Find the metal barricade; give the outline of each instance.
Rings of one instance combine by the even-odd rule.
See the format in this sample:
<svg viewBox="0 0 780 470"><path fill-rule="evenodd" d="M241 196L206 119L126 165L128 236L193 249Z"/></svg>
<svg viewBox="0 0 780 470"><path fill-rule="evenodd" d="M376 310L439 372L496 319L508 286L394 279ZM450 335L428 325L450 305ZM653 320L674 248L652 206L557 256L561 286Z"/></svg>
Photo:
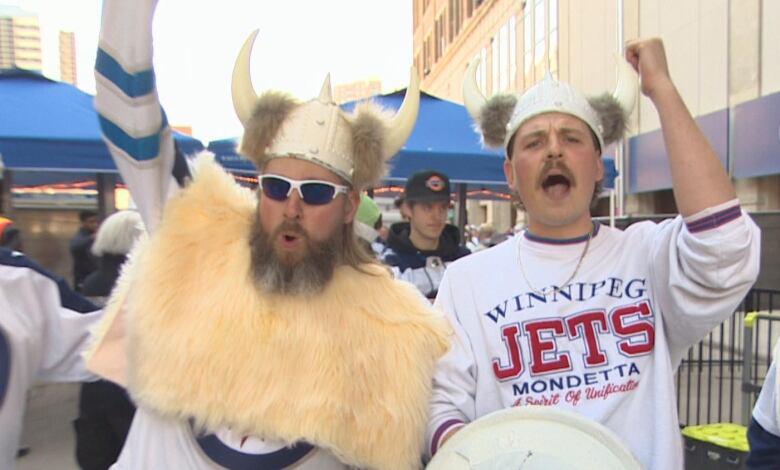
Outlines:
<svg viewBox="0 0 780 470"><path fill-rule="evenodd" d="M742 375L742 424L746 426L749 424L752 410L763 383L763 379L771 363L773 346L777 338L772 336L771 324L780 320L780 315L763 312L753 312L746 315L744 321L744 343ZM760 337L760 325L762 321L768 322L769 332L764 339ZM758 369L763 364L760 382L753 380L758 377ZM758 355L764 353L762 357Z"/></svg>
<svg viewBox="0 0 780 470"><path fill-rule="evenodd" d="M780 290L752 289L731 317L714 329L699 343L691 347L679 366L676 377L676 387L678 414L681 427L722 422L743 423L750 419L749 407L754 403L770 363L772 346L780 331L772 321L755 321L746 330L744 321L748 312L760 311L761 315L780 316ZM750 367L750 384L745 383L745 367ZM744 337L749 329L749 338ZM745 360L749 354L749 363Z"/></svg>

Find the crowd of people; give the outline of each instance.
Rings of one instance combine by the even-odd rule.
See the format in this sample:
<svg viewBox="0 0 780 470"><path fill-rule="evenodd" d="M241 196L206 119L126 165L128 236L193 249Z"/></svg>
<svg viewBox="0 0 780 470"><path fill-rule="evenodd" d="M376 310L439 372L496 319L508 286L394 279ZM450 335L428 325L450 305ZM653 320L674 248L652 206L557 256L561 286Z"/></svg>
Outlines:
<svg viewBox="0 0 780 470"><path fill-rule="evenodd" d="M731 180L682 100L669 74L662 41L642 38L627 43L625 62L641 78L641 90L658 112L680 215L660 223L641 222L623 231L599 224L590 213L605 174L602 151L623 137L634 100L624 92L590 97L551 76L519 95L481 96L470 67L464 83L464 100L485 145L502 149L508 187L527 222L511 235L484 224L461 233L450 221L450 180L444 172L426 169L409 177L397 206L403 220L385 227L378 205L364 192L381 181L387 161L404 145L417 119L419 88L414 71L401 108L391 114L369 103L346 115L333 101L327 78L319 97L303 102L274 91L255 93L248 67L254 35L247 39L236 60L232 86L233 102L244 129L239 151L254 163L260 175L256 192L239 185L207 154L186 163L175 146L153 83L139 77L153 74L151 24L157 0L104 0L97 68L97 108L106 142L138 209L115 213L101 223L93 211L80 214L81 227L70 245L75 271L72 286L33 263L14 245L0 249L0 457L1 468L14 467L27 390L37 382L82 381L75 454L82 469L215 468L419 468L442 452L466 452L455 436L498 411L542 405L572 413L613 433L639 469L675 469L683 467L683 448L676 415L673 375L686 351L732 313L758 276L760 231L740 207ZM780 437L773 367L748 434L760 452L751 460L756 468L774 468L780 460ZM13 239L10 220L0 218L0 233ZM144 143L159 142L151 159Z"/></svg>

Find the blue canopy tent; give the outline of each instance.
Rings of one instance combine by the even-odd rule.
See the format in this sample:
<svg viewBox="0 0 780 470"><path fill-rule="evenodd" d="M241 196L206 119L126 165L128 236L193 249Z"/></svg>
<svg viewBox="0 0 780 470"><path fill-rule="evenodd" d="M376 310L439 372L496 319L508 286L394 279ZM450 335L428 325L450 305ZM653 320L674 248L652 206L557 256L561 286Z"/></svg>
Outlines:
<svg viewBox="0 0 780 470"><path fill-rule="evenodd" d="M35 72L15 69L0 71L0 154L6 169L14 171L13 183L18 185L58 183L95 178L95 174L117 173L117 169L102 138L92 96L71 85L46 78ZM196 139L176 133L175 138L185 153L193 153L203 149L203 144Z"/></svg>

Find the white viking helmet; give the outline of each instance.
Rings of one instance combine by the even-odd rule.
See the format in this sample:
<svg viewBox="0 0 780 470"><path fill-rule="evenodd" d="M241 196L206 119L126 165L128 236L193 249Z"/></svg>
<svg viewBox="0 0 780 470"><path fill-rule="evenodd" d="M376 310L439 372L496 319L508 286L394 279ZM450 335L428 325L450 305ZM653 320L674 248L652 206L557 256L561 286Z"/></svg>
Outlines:
<svg viewBox="0 0 780 470"><path fill-rule="evenodd" d="M476 82L476 70L479 60L472 61L467 71L463 86L464 104L469 113L479 126L485 145L492 147L503 146L508 155L508 145L512 137L525 122L534 117L549 112L557 112L571 115L584 121L597 137L601 150L605 150L605 145L620 139L625 131L627 119L633 109L637 92L637 81L636 74L626 60L618 59L618 83L612 95L604 95L588 99L578 90L566 82L555 80L548 72L544 79L519 96L505 94L497 95L488 100L480 92Z"/></svg>
<svg viewBox="0 0 780 470"><path fill-rule="evenodd" d="M258 97L252 87L249 66L251 50L258 31L254 31L246 40L237 59L233 73L232 94L235 110L245 129L240 152L250 158L260 169L271 158L290 157L311 161L336 173L355 188L360 189L377 184L385 172L385 163L401 149L413 130L419 108L419 88L416 70L412 68L410 81L403 104L394 116L369 103L359 105L352 114L347 116L333 100L329 75L325 80L319 97L301 104L283 93L268 92Z"/></svg>

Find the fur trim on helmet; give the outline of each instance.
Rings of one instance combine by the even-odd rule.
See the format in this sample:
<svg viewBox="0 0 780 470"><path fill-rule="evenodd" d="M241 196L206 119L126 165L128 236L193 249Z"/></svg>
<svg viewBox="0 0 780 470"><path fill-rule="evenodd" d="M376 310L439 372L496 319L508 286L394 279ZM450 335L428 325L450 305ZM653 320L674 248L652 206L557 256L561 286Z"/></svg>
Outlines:
<svg viewBox="0 0 780 470"><path fill-rule="evenodd" d="M517 96L509 94L501 94L490 97L480 111L479 119L477 123L482 136L483 143L487 146L493 148L499 148L503 147L505 136L506 138L507 126L510 120L517 101Z"/></svg>
<svg viewBox="0 0 780 470"><path fill-rule="evenodd" d="M282 125L299 102L287 94L274 91L269 91L260 96L255 105L251 118L246 124L240 147L239 152L252 160L258 169L262 169L267 160L266 155L267 149L272 143Z"/></svg>
<svg viewBox="0 0 780 470"><path fill-rule="evenodd" d="M628 129L628 116L621 107L619 102L610 94L606 93L599 96L588 98L589 102L601 119L603 130L602 135L606 146L623 138Z"/></svg>
<svg viewBox="0 0 780 470"><path fill-rule="evenodd" d="M354 172L352 180L353 188L360 189L376 186L387 171L385 160L393 155L383 155L384 136L386 135L387 123L392 116L374 103L366 102L358 105L350 118L352 130L352 140Z"/></svg>
<svg viewBox="0 0 780 470"><path fill-rule="evenodd" d="M102 222L96 234L94 243L91 248L92 253L96 256L111 255L125 255L129 253L137 240L145 233L144 225L138 212L130 210L123 210L115 213L111 215Z"/></svg>

